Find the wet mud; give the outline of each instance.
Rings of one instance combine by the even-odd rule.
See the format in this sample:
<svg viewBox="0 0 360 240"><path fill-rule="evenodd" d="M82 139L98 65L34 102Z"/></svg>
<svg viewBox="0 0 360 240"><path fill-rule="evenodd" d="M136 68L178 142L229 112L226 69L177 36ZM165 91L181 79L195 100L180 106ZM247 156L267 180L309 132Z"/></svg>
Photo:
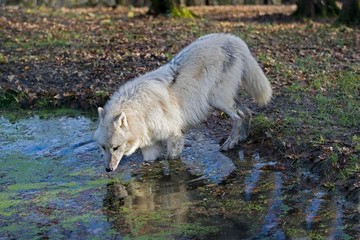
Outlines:
<svg viewBox="0 0 360 240"><path fill-rule="evenodd" d="M360 231L359 222L359 206L350 205L336 190L329 192L316 183L317 176L313 175L303 168L285 164L269 156L263 156L256 151L240 147L227 153L220 152L219 140L211 135L205 126L200 126L190 131L187 135L184 150L180 159L168 161L162 160L149 163L142 162L140 152L123 159L117 171L112 174L106 174L98 149L91 136L96 124L85 117L44 119L35 117L11 123L6 118L0 118L0 239L193 239L358 239Z"/></svg>

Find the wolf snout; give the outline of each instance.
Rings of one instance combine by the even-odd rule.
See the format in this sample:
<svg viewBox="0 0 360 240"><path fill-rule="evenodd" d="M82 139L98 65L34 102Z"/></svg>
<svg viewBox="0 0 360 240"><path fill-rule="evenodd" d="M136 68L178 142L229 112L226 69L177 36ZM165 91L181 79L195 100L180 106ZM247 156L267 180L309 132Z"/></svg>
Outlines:
<svg viewBox="0 0 360 240"><path fill-rule="evenodd" d="M112 172L114 170L111 168L106 168L106 172Z"/></svg>

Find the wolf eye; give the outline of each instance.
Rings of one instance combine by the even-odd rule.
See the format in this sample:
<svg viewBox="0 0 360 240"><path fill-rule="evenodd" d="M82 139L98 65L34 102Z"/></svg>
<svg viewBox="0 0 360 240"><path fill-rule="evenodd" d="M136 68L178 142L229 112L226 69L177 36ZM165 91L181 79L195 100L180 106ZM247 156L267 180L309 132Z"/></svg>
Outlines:
<svg viewBox="0 0 360 240"><path fill-rule="evenodd" d="M105 146L101 146L102 149L105 150L106 150Z"/></svg>
<svg viewBox="0 0 360 240"><path fill-rule="evenodd" d="M119 147L115 147L114 146L113 151L117 151Z"/></svg>

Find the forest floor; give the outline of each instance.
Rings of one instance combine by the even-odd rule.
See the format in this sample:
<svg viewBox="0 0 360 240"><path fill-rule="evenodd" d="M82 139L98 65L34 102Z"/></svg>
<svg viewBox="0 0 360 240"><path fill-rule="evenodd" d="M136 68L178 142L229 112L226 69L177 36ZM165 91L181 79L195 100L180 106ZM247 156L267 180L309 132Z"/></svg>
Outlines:
<svg viewBox="0 0 360 240"><path fill-rule="evenodd" d="M246 42L272 83L274 96L269 106L260 108L249 100L245 100L255 112L250 139L241 147L255 148L266 155L276 156L295 165L304 162L323 177L320 184L331 190L341 188L350 200L359 201L360 185L360 28L333 25L334 19L318 20L302 20L291 17L295 6L225 6L221 7L191 7L192 11L201 17L196 20L145 16L146 9L135 9L130 12L125 8L110 9L106 8L72 9L49 10L43 9L0 8L0 108L2 112L21 108L26 110L65 107L95 111L96 107L102 105L119 85L132 78L156 68L170 60L180 49L204 34L215 32L228 32L239 36ZM221 116L209 119L209 124L221 124Z"/></svg>

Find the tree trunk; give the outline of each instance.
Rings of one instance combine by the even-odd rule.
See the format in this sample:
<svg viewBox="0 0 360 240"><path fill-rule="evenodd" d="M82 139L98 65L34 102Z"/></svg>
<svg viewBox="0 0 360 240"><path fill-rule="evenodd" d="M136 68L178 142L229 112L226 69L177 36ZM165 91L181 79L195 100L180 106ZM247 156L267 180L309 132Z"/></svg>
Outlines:
<svg viewBox="0 0 360 240"><path fill-rule="evenodd" d="M338 22L342 23L351 24L355 24L359 25L360 23L360 0L343 0L342 3L342 7L338 21Z"/></svg>
<svg viewBox="0 0 360 240"><path fill-rule="evenodd" d="M169 15L175 17L194 18L196 14L194 14L184 6L182 6L175 0L151 0L151 4L149 8L148 14L155 15L153 16L164 15Z"/></svg>
<svg viewBox="0 0 360 240"><path fill-rule="evenodd" d="M294 14L295 16L312 18L313 17L329 17L338 15L340 11L336 4L335 0L298 0L297 3L297 9L295 13Z"/></svg>
<svg viewBox="0 0 360 240"><path fill-rule="evenodd" d="M149 8L148 14L154 15L155 16L159 15L170 14L173 8L176 7L176 3L175 0L151 0L151 4Z"/></svg>

